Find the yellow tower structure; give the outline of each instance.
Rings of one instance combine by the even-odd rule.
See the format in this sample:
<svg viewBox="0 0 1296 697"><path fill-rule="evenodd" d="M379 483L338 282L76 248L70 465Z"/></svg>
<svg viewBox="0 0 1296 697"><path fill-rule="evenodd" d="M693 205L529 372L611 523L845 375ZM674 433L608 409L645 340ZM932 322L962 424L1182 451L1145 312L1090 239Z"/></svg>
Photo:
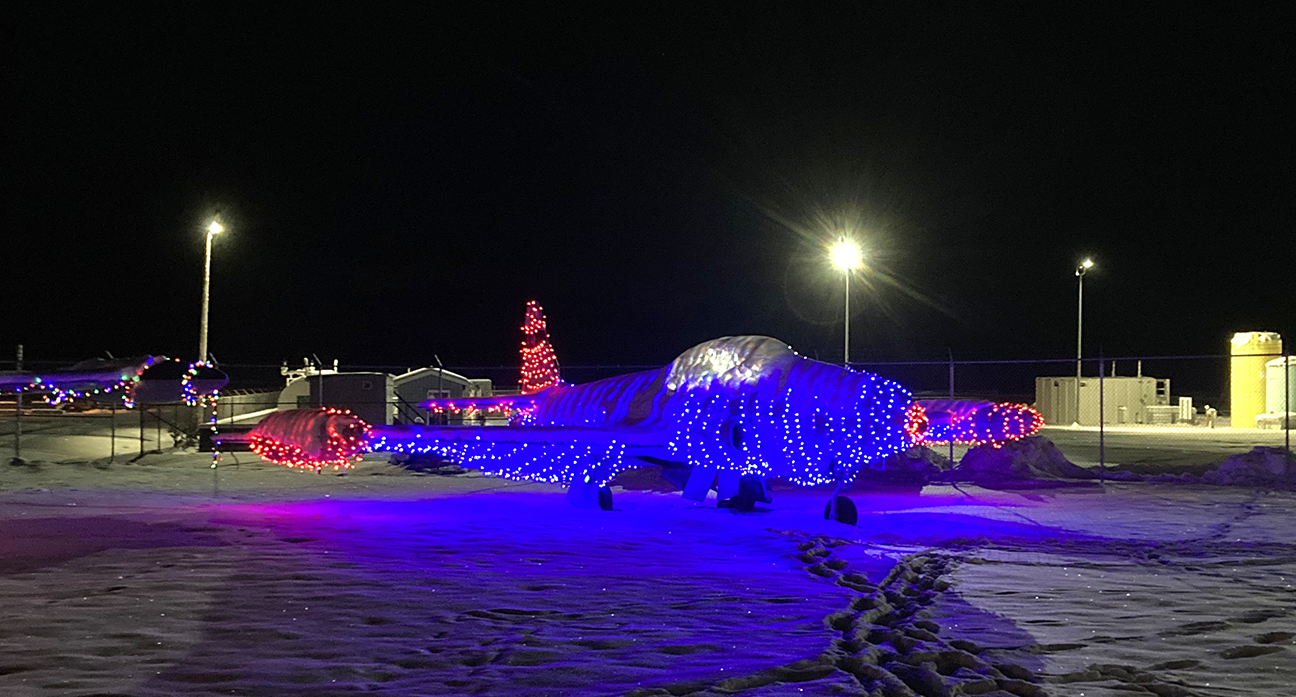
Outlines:
<svg viewBox="0 0 1296 697"><path fill-rule="evenodd" d="M1266 363L1282 355L1282 341L1279 334L1272 332L1241 332L1235 334L1231 340L1230 389L1231 426L1235 428L1255 428L1255 417L1266 410Z"/></svg>

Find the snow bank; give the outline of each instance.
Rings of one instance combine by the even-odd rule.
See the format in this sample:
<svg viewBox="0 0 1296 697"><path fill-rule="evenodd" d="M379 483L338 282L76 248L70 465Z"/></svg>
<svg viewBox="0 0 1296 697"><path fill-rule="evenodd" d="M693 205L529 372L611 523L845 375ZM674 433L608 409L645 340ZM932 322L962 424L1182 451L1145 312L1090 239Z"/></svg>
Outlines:
<svg viewBox="0 0 1296 697"><path fill-rule="evenodd" d="M1290 462L1283 449L1278 447L1256 446L1250 452L1230 456L1216 468L1197 476L1189 472L1167 473L1148 476L1126 473L1127 479L1160 483L1201 484L1221 486L1255 487L1269 489L1296 490L1296 456Z"/></svg>
<svg viewBox="0 0 1296 697"><path fill-rule="evenodd" d="M959 463L957 474L961 479L972 481L991 488L1002 488L1006 486L1061 486L1078 483L1073 480L1089 480L1097 477L1094 473L1070 462L1050 440L1041 436L1031 436L1018 441L1010 441L998 449L986 444L969 450Z"/></svg>
<svg viewBox="0 0 1296 697"><path fill-rule="evenodd" d="M1204 473L1200 481L1207 484L1290 489L1296 489L1296 461L1289 457L1283 448L1258 446L1247 453L1230 456L1217 469Z"/></svg>
<svg viewBox="0 0 1296 697"><path fill-rule="evenodd" d="M883 460L879 469L863 468L856 478L857 482L864 483L874 487L920 487L937 478L943 470L949 469L950 459L926 446L915 446L904 452L893 454Z"/></svg>

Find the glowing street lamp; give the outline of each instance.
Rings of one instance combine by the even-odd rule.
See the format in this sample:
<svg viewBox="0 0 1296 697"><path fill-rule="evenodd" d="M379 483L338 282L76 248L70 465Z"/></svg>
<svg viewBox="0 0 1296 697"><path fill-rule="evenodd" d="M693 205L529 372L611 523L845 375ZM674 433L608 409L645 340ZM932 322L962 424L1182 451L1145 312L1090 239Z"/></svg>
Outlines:
<svg viewBox="0 0 1296 697"><path fill-rule="evenodd" d="M1082 321L1083 299L1083 279L1086 272L1093 267L1094 263L1091 258L1086 258L1077 265L1075 273L1078 280L1077 336L1076 381L1076 401L1075 424L1078 425L1080 414L1080 388L1082 360Z"/></svg>
<svg viewBox="0 0 1296 697"><path fill-rule="evenodd" d="M851 271L863 267L863 255L861 249L854 241L841 237L831 250L831 258L834 266L843 271L845 282L845 309L844 316L845 320L844 343L844 364L849 368L849 300Z"/></svg>
<svg viewBox="0 0 1296 697"><path fill-rule="evenodd" d="M212 241L214 236L220 233L225 229L214 219L207 228L203 285L202 304L198 353L198 361L207 361L208 335L209 294Z"/></svg>

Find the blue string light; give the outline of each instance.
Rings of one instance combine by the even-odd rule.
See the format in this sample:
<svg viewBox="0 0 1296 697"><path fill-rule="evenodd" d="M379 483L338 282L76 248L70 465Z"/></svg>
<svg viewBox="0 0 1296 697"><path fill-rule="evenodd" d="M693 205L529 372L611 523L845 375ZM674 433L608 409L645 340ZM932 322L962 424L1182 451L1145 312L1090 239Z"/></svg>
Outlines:
<svg viewBox="0 0 1296 697"><path fill-rule="evenodd" d="M783 343L764 337L727 337L695 346L664 368L577 385L560 384L520 399L505 398L514 416L509 427L368 426L356 449L435 456L509 480L606 486L619 472L642 465L641 454L715 471L781 478L802 486L850 482L865 467L880 468L889 455L905 451L917 443L952 438L961 442L999 443L1033 434L1043 424L1037 412L1022 405L957 402L915 404L910 392L897 383L868 372L822 363L798 355ZM309 457L282 438L274 443L294 466L302 466ZM444 407L445 400L427 403Z"/></svg>
<svg viewBox="0 0 1296 697"><path fill-rule="evenodd" d="M852 479L862 466L879 467L887 455L908 449L913 443L907 432L912 395L900 385L867 372L850 370L801 357L782 344L763 337L737 337L706 342L663 369L620 376L582 385L556 387L539 394L521 423L539 427L628 428L661 434L665 454L672 460L710 469L781 478L806 486ZM610 434L604 443L501 442L437 439L435 430L414 426L386 429L371 443L370 450L435 455L504 478L565 484L588 481L603 486L619 472L643 464L626 456L626 446ZM710 367L681 369L683 362L713 352ZM759 354L758 365L748 359Z"/></svg>

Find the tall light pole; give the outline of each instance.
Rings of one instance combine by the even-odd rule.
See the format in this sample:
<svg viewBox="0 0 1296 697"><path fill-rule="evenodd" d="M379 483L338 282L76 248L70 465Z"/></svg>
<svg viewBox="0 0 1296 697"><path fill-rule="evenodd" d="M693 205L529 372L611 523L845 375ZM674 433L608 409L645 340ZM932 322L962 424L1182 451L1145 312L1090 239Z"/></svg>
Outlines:
<svg viewBox="0 0 1296 697"><path fill-rule="evenodd" d="M853 270L862 267L863 263L862 251L854 241L842 237L832 248L831 255L834 266L843 271L845 290L845 300L844 317L845 321L844 340L844 365L849 366L849 342L850 338L849 319L850 276Z"/></svg>
<svg viewBox="0 0 1296 697"><path fill-rule="evenodd" d="M222 232L224 228L214 219L207 228L203 285L202 304L198 353L198 361L207 361L208 335L209 293L211 270L212 241L214 236Z"/></svg>
<svg viewBox="0 0 1296 697"><path fill-rule="evenodd" d="M1077 265L1075 273L1078 280L1077 334L1076 373L1076 401L1075 424L1078 425L1080 416L1080 385L1082 374L1082 359L1083 279L1085 274L1094 264L1091 258L1086 258Z"/></svg>

